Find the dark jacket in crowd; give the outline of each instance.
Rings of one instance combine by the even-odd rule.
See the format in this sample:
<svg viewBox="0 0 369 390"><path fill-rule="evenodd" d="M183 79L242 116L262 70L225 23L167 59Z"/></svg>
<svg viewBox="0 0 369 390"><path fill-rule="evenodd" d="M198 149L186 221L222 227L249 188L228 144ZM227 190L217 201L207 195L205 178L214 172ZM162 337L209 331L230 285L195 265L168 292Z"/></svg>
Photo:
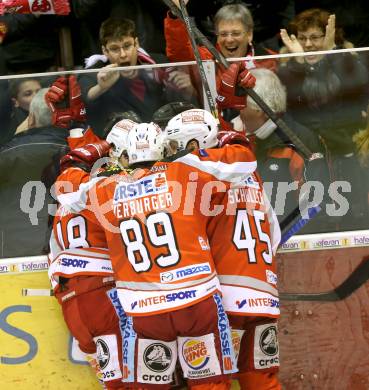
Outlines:
<svg viewBox="0 0 369 390"><path fill-rule="evenodd" d="M4 41L0 46L0 57L4 60L0 62L0 74L24 73L41 72L46 71L50 66L55 64L59 46L58 29L58 25L62 19L54 15L45 15L39 16L27 14L7 14L0 17L0 22L6 23L7 31Z"/></svg>
<svg viewBox="0 0 369 390"><path fill-rule="evenodd" d="M296 121L304 125L322 137L332 155L344 155L353 152L354 146L352 139L353 133L363 126L362 110L366 111L368 100L368 71L358 56L346 52L332 55L327 55L320 61L313 65L297 63L294 59L289 60L286 65L279 68L278 74L287 89L287 103L288 111Z"/></svg>
<svg viewBox="0 0 369 390"><path fill-rule="evenodd" d="M153 114L158 108L170 102L177 101L185 101L189 99L184 94L177 89L166 85L162 82L158 82L154 76L153 70L139 70L139 74L137 78L132 80L120 76L119 80L108 90L94 101L88 101L87 96L88 90L92 87L97 84L97 73L85 74L79 78L79 82L81 86L82 95L86 104L88 121L98 135L102 136L102 131L112 113L117 112L122 112L131 110L137 113L140 118L145 122L150 122ZM101 68L107 64L100 62L92 67L95 68Z"/></svg>
<svg viewBox="0 0 369 390"><path fill-rule="evenodd" d="M66 138L68 134L67 130L54 127L43 127L41 128L34 128L15 136L12 140L0 148L0 258L7 257L16 257L42 254L48 242L48 205L52 205L55 201L50 195L50 186L54 181L58 172L59 158L67 148Z"/></svg>
<svg viewBox="0 0 369 390"><path fill-rule="evenodd" d="M258 163L258 170L262 178L264 183L268 183L264 187L272 186L270 200L277 214L278 219L281 223L298 205L300 190L289 191L284 198L282 187L287 183L297 181L300 187L304 182L311 181L317 181L323 184L324 192L323 196L326 197L326 193L330 182L328 167L325 155L325 150L317 135L306 127L296 122L288 115L284 115L283 119L288 126L300 139L314 155L314 159L307 161L301 154L294 144L286 137L282 131L278 128L266 139L256 139L255 144L255 151Z"/></svg>

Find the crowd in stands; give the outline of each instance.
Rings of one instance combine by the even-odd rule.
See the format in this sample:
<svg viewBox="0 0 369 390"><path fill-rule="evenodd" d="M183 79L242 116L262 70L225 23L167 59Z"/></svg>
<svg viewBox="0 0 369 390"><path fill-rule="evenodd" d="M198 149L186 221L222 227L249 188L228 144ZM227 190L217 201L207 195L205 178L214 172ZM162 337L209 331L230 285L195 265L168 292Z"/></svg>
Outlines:
<svg viewBox="0 0 369 390"><path fill-rule="evenodd" d="M196 107L203 107L203 94L197 66L149 67L155 64L194 60L193 53L184 23L171 12L162 1L78 0L71 2L71 15L18 15L8 14L0 16L0 73L3 77L0 81L0 165L2 170L10 150L22 145L21 151L36 139L30 136L36 133L30 110L31 101L37 92L52 85L58 76L29 76L30 73L70 70L61 68L59 30L66 27L71 30L74 61L74 69L96 69L95 72L78 74L78 78L87 112L88 123L100 137L109 122L118 112L133 111L143 122L149 122L157 110L169 103L181 101ZM366 112L369 100L368 56L366 52L310 55L300 55L305 52L365 46L369 46L369 34L361 34L368 26L357 2L324 1L320 2L290 1L267 2L253 1L208 0L200 2L186 0L189 13L194 16L197 25L226 58L247 57L244 63L248 69L259 68L255 73L256 78L260 68L270 69L277 75L286 91L286 105L275 109L278 115L288 117L289 126L304 139L316 146L315 152L324 155L331 181L348 181L352 186L349 194L350 212L341 220L329 225L329 230L362 228L367 218L367 191L363 191L362 177L368 177L356 154L363 142L363 131L359 142L358 132L366 127ZM275 129L268 128L268 136L259 134L270 124L266 116L255 130L255 136L251 137L250 120L253 114L245 111L254 109L256 113L261 110L248 97L248 104L241 116L234 115L228 118L239 131L246 131L254 141L258 160L269 174L275 174L274 154L270 152L285 142L276 136ZM297 56L281 59L271 58L255 61L253 56L279 53L293 53ZM296 170L289 155L285 162L293 178ZM211 52L200 46L201 59L212 59ZM217 89L224 69L216 65ZM115 71L116 66L143 66L139 68ZM47 133L47 142L53 143L52 136ZM319 168L314 174L322 178ZM306 173L299 170L300 178ZM46 166L50 161L49 156L45 161Z"/></svg>

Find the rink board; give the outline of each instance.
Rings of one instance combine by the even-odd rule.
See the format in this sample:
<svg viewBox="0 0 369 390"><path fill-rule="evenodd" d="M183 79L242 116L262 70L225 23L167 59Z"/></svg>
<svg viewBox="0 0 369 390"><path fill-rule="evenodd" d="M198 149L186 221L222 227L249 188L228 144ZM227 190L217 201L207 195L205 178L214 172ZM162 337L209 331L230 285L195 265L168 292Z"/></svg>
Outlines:
<svg viewBox="0 0 369 390"><path fill-rule="evenodd" d="M30 262L24 261L16 263L6 261L0 261L0 359L0 389L34 390L38 389L53 390L86 390L101 389L90 369L72 346L70 336L64 323L59 305L54 297L40 296L22 296L22 288L43 289L50 289L47 272L38 270L28 271L34 269L42 268L46 260L39 257Z"/></svg>
<svg viewBox="0 0 369 390"><path fill-rule="evenodd" d="M0 260L0 388L24 390L32 389L77 390L100 389L95 378L82 356L72 343L61 314L60 308L55 298L48 296L22 296L22 288L39 289L46 292L49 288L46 256ZM349 297L340 302L298 302L282 301L280 327L281 379L285 390L320 389L333 389L337 390L351 388L362 390L369 388L369 360L367 352L369 348L369 284L367 283ZM331 290L343 281L369 252L369 231L321 234L293 237L281 250L277 258L279 269L279 288L281 292L319 292Z"/></svg>

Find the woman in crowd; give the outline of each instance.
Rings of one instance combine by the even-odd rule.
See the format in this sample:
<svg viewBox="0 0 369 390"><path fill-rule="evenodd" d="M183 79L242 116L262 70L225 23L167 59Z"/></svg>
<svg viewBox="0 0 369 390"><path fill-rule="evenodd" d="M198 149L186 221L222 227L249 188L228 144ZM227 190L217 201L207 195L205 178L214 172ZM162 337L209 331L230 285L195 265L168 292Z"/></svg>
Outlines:
<svg viewBox="0 0 369 390"><path fill-rule="evenodd" d="M281 79L287 88L288 104L289 113L293 116L296 121L315 131L323 140L330 154L333 179L350 182L351 192L345 195L348 199L351 209L344 219L344 227L349 228L357 226L358 220L364 217L363 201L360 191L360 169L356 155L352 136L355 131L362 126L362 118L361 111L366 108L367 100L368 74L367 70L357 54L347 52L336 54L314 54L294 57L286 62L282 62L278 72ZM291 21L288 30L281 29L281 37L288 52L299 54L305 52L312 52L337 49L350 46L344 38L343 31L335 26L335 15L330 15L327 11L317 8L304 11L299 14Z"/></svg>

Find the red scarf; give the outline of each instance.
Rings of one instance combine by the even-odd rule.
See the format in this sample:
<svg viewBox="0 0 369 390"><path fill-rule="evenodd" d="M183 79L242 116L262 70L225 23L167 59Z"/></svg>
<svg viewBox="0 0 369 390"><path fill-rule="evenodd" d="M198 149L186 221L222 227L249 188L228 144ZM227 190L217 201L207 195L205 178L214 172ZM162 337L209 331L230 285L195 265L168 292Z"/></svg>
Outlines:
<svg viewBox="0 0 369 390"><path fill-rule="evenodd" d="M168 77L171 71L175 69L172 67L164 67L162 68L147 69L145 70L149 77L155 81L159 84L164 84L165 86L169 86L172 84L168 81ZM137 79L132 80L132 85L131 92L138 98L142 101L144 100L145 88L144 82L139 78L135 78ZM148 55L149 54L140 47L138 50L138 61L137 59L138 64L153 64L157 63Z"/></svg>

